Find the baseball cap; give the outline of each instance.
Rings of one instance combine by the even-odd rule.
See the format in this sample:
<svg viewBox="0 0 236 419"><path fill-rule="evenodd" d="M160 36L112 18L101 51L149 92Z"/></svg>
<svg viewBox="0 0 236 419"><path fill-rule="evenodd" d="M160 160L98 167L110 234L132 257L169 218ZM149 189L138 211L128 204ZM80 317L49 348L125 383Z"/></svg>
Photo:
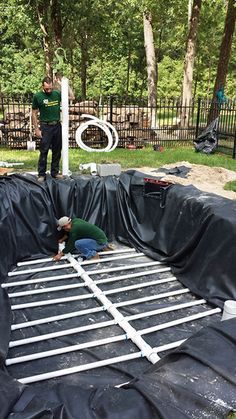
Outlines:
<svg viewBox="0 0 236 419"><path fill-rule="evenodd" d="M65 216L61 217L58 221L58 225L57 230L60 231L63 227L71 222L71 218L67 217L68 216Z"/></svg>

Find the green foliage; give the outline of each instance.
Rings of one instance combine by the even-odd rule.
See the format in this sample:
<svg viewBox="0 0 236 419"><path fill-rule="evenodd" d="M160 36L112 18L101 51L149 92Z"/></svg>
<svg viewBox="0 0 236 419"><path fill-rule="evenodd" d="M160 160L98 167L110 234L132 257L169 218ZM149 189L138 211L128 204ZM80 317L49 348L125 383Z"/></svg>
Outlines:
<svg viewBox="0 0 236 419"><path fill-rule="evenodd" d="M228 181L224 187L225 190L231 190L235 192L236 192L236 181L230 181L229 183ZM236 419L236 415L235 414L235 419Z"/></svg>
<svg viewBox="0 0 236 419"><path fill-rule="evenodd" d="M180 97L181 95L182 82L183 66L182 61L172 59L166 55L163 59L159 65L159 74L158 95L161 97Z"/></svg>
<svg viewBox="0 0 236 419"><path fill-rule="evenodd" d="M82 47L86 53L87 95L93 97L110 94L147 96L146 69L143 30L143 11L148 10L152 12L154 37L158 66L158 97L180 96L182 84L186 39L188 31L188 0L158 0L119 0L97 0L74 2L70 0L61 0L58 4L63 31L60 59L55 55L59 47L54 45L54 66L69 77L77 95L81 94ZM43 44L43 31L37 19L37 4L45 9L43 24L47 20L53 0L7 0L0 0L0 31L1 39L0 62L0 92L33 92L38 89L45 71ZM201 9L198 35L197 54L194 73L194 96L211 97L224 25L226 0L203 0ZM233 42L225 92L227 96L233 98L235 94L235 70L236 46Z"/></svg>

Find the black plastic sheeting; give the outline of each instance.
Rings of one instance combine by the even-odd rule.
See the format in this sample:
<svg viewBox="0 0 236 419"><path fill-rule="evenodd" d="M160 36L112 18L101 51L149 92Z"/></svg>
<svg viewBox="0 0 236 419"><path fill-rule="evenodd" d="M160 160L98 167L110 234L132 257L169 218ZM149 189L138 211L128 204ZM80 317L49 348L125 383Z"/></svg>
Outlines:
<svg viewBox="0 0 236 419"><path fill-rule="evenodd" d="M110 238L135 247L155 259L168 262L177 277L196 294L221 307L226 299L236 299L235 265L236 235L236 202L215 195L203 193L191 186L172 185L165 196L165 206L161 201L159 191L151 194L145 193L144 177L141 173L130 171L117 178L110 176L105 178L93 177L81 177L58 181L48 178L46 185L39 185L32 175L14 175L0 179L0 231L2 243L0 250L1 268L1 282L5 282L7 273L20 260L54 254L57 250L56 219L64 215L81 217L100 226ZM105 418L148 418L223 418L236 404L235 378L236 320L232 319L203 329L189 339L182 345L124 388L115 388L110 384L117 385L117 376L107 384L106 380L92 373L83 377L81 384L73 381L73 375L56 383L52 380L25 387L10 376L4 365L10 337L11 314L9 301L5 291L0 290L1 313L0 334L0 418L13 418L26 419L37 418Z"/></svg>
<svg viewBox="0 0 236 419"><path fill-rule="evenodd" d="M195 150L198 152L202 152L206 154L210 154L214 152L216 150L218 143L218 135L217 130L218 128L219 118L217 118L211 122L203 131L197 138L194 142Z"/></svg>

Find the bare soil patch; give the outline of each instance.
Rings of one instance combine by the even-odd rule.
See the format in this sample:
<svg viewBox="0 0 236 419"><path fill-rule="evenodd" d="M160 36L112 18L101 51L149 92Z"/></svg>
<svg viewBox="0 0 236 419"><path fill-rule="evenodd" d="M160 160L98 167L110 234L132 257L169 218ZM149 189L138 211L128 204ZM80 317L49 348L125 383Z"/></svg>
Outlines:
<svg viewBox="0 0 236 419"><path fill-rule="evenodd" d="M191 170L186 174L186 177L181 177L177 175L171 174L167 174L164 172L157 172L158 168L143 167L135 170L137 170L150 175L163 179L161 180L170 181L176 184L187 185L193 185L199 189L206 192L214 193L221 196L231 199L236 199L236 192L224 190L224 187L227 182L236 180L236 172L225 169L221 167L208 167L208 166L192 164L183 160L182 162L177 162L173 164L169 164L161 166L166 169L170 169L177 168L181 166L185 166Z"/></svg>

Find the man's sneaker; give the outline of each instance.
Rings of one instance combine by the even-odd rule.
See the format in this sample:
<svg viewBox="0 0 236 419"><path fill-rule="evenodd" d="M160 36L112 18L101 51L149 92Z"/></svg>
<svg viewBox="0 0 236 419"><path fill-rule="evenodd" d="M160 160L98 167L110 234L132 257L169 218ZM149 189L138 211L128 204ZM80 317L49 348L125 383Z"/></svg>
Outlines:
<svg viewBox="0 0 236 419"><path fill-rule="evenodd" d="M87 260L90 261L95 261L100 259L100 257L97 252L94 256Z"/></svg>
<svg viewBox="0 0 236 419"><path fill-rule="evenodd" d="M51 176L55 179L59 179L57 180L61 179L64 179L64 176L60 174L56 174L58 175Z"/></svg>
<svg viewBox="0 0 236 419"><path fill-rule="evenodd" d="M43 183L45 181L45 177L43 176L38 176L37 180L38 180L39 183Z"/></svg>
<svg viewBox="0 0 236 419"><path fill-rule="evenodd" d="M106 247L101 250L104 251L113 251L117 248L116 247L113 243L109 243Z"/></svg>

